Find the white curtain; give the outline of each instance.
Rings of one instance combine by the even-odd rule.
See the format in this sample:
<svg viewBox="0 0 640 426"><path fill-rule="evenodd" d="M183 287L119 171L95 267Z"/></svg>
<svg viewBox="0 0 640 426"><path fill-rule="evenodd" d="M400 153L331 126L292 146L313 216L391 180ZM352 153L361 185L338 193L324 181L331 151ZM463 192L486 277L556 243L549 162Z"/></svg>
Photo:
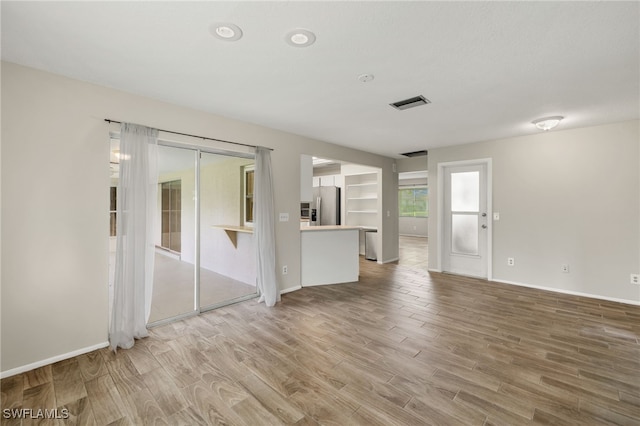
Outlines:
<svg viewBox="0 0 640 426"><path fill-rule="evenodd" d="M260 292L260 302L264 301L267 306L274 306L276 302L280 300L280 295L277 287L275 265L275 228L272 172L270 150L262 147L256 147L254 202L254 234L256 245L257 285Z"/></svg>
<svg viewBox="0 0 640 426"><path fill-rule="evenodd" d="M110 330L110 348L115 351L119 347L127 349L132 347L135 339L148 336L146 325L150 313L155 249L154 242L154 219L157 206L157 130L129 123L121 123L119 162L120 162L116 212L117 220L117 240L114 288L114 297Z"/></svg>

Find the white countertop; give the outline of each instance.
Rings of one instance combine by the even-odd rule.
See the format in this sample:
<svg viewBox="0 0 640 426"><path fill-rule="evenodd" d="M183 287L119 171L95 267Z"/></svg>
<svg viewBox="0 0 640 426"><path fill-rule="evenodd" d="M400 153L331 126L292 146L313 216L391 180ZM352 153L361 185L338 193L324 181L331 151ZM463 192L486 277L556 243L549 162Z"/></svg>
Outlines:
<svg viewBox="0 0 640 426"><path fill-rule="evenodd" d="M358 230L361 228L356 226L334 225L311 226L301 225L300 230L301 232L312 231L337 231L354 230Z"/></svg>

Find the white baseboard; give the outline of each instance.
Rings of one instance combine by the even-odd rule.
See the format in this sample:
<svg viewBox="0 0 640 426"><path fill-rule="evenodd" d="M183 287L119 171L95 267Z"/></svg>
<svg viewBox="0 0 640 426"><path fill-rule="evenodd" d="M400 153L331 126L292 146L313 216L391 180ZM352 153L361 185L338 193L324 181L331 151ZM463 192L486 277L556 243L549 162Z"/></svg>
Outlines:
<svg viewBox="0 0 640 426"><path fill-rule="evenodd" d="M300 285L292 287L286 289L280 290L280 295L291 292L296 291L301 289L303 287Z"/></svg>
<svg viewBox="0 0 640 426"><path fill-rule="evenodd" d="M523 283L504 280L493 279L494 282L513 285L558 293L577 296L608 301L639 306L640 306L640 301L624 299L612 298L600 295L596 295L588 293L580 292L541 286L534 285Z"/></svg>
<svg viewBox="0 0 640 426"><path fill-rule="evenodd" d="M395 258L389 259L382 261L377 262L381 264L389 263L397 261L399 261L399 257L395 257Z"/></svg>
<svg viewBox="0 0 640 426"><path fill-rule="evenodd" d="M78 350L63 354L22 366L5 371L0 372L0 378L3 379L9 377L38 368L60 361L71 358L100 349L110 346L108 341L84 348Z"/></svg>
<svg viewBox="0 0 640 426"><path fill-rule="evenodd" d="M490 281L505 284L536 289L541 290L564 294L578 296L595 299L620 303L638 306L640 306L640 301L607 297L605 296L573 291L549 287L541 286L518 282L505 280L495 279L488 280ZM442 271L437 269L428 269L429 272L442 273Z"/></svg>

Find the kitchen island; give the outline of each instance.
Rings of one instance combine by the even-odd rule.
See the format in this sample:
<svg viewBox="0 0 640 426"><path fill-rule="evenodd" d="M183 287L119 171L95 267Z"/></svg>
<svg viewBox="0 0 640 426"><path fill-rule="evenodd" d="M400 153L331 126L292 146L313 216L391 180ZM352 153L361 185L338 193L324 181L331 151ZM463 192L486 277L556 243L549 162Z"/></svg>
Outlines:
<svg viewBox="0 0 640 426"><path fill-rule="evenodd" d="M329 225L321 226L311 226L301 225L301 287L352 282L358 281L359 271L359 228L352 226Z"/></svg>

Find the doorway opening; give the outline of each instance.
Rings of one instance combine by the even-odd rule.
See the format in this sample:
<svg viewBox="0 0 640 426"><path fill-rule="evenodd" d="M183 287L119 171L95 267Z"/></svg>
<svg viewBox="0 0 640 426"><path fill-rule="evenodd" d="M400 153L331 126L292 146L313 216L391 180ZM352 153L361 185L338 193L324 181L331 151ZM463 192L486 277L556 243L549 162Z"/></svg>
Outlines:
<svg viewBox="0 0 640 426"><path fill-rule="evenodd" d="M398 264L416 269L428 270L428 233L429 199L428 172L424 170L398 173L398 201L399 257Z"/></svg>

